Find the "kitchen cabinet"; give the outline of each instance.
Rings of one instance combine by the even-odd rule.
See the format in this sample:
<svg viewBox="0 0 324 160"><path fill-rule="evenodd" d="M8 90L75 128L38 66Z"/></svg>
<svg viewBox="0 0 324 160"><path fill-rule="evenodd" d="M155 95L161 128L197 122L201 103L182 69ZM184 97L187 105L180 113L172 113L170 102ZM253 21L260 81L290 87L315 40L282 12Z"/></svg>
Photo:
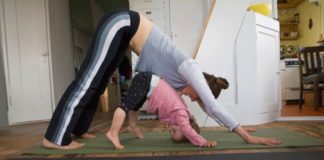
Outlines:
<svg viewBox="0 0 324 160"><path fill-rule="evenodd" d="M269 122L275 120L279 113L279 109L281 104L280 86L279 55L279 25L278 21L254 12L247 12L238 37L236 44L237 77L237 90L238 98L237 96L238 109L241 114L240 119L243 124L257 124ZM255 117L252 120L251 117Z"/></svg>

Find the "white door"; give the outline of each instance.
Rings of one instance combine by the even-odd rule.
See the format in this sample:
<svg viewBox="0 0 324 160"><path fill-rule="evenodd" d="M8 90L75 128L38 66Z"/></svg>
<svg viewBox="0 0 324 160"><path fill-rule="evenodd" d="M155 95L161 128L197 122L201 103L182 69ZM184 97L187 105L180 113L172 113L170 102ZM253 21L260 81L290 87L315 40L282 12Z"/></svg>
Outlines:
<svg viewBox="0 0 324 160"><path fill-rule="evenodd" d="M47 16L45 0L3 0L4 10L5 37L7 49L6 57L7 64L6 69L9 82L7 84L9 100L9 123L14 124L24 122L49 119L52 114L51 97L49 63L49 55L47 23L46 14Z"/></svg>
<svg viewBox="0 0 324 160"><path fill-rule="evenodd" d="M171 33L171 37L173 41L179 48L187 54L191 56L193 53L197 44L205 19L204 18L205 12L204 4L204 0L170 0L170 19Z"/></svg>

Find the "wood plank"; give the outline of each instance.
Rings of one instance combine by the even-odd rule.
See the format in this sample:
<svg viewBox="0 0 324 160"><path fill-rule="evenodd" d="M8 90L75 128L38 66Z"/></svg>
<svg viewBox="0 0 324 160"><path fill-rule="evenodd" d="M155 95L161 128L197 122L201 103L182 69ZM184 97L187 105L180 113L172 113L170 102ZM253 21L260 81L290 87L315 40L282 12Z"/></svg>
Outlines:
<svg viewBox="0 0 324 160"><path fill-rule="evenodd" d="M209 9L207 17L204 23L204 25L202 29L198 40L193 54L192 53L192 58L195 59L197 54L202 40L207 27L209 21L213 10L215 6L216 2L216 0L212 0L212 3Z"/></svg>
<svg viewBox="0 0 324 160"><path fill-rule="evenodd" d="M324 116L324 107L320 107L318 111L314 111L313 106L306 105L308 106L303 105L302 110L299 109L299 105L283 105L281 110L282 116L288 116L286 117L293 116Z"/></svg>

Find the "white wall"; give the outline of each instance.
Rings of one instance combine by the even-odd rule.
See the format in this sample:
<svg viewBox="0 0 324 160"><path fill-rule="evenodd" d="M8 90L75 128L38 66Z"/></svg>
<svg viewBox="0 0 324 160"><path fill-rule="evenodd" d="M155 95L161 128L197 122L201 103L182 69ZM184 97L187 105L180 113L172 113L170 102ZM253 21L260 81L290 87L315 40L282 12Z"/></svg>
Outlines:
<svg viewBox="0 0 324 160"><path fill-rule="evenodd" d="M48 0L49 6L50 36L51 42L51 57L52 75L54 94L54 106L55 106L63 94L67 87L74 78L75 74L74 69L73 49L72 32L69 5L69 1L65 0Z"/></svg>
<svg viewBox="0 0 324 160"><path fill-rule="evenodd" d="M235 65L233 59L234 48L235 39L237 38L239 30L247 9L251 5L257 3L267 3L272 4L272 0L243 0L239 1L235 0L216 0L216 4L211 16L213 22L208 24L206 31L210 33L211 29L214 34L205 34L203 37L200 48L199 49L196 58L202 68L203 71L211 73L215 75L225 77L229 81L230 85L229 89L223 90L218 100L225 105L225 106L233 115L239 119L240 115L237 111L236 96L235 87L235 76L234 69ZM216 124L213 120L209 119L205 122L205 117L202 115L205 115L199 108L197 104L189 102L191 112L197 113L203 116L195 117L200 125L211 126Z"/></svg>
<svg viewBox="0 0 324 160"><path fill-rule="evenodd" d="M193 53L200 35L201 30L202 30L205 18L205 0L170 0L170 28L172 41L179 47L180 47L183 52L191 56Z"/></svg>

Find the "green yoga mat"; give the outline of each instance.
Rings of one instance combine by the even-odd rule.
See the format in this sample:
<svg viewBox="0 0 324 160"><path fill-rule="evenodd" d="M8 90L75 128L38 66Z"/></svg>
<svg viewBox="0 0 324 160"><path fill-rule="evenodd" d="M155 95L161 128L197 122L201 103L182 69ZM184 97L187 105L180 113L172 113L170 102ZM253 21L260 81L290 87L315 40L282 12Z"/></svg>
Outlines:
<svg viewBox="0 0 324 160"><path fill-rule="evenodd" d="M313 138L301 133L281 128L260 128L256 132L251 134L258 136L271 137L275 137L282 140L282 144L273 146L257 145L247 144L238 136L234 133L222 130L223 131L203 131L202 134L206 139L210 140L214 140L218 142L218 146L214 148L200 148L195 146L190 143L185 143L179 144L172 141L168 132L148 132L144 133L145 137L144 139L136 139L133 134L129 133L124 133L120 134L120 138L121 142L126 148L122 150L115 150L111 142L107 140L104 135L97 135L97 138L93 139L81 139L77 141L83 142L87 145L82 148L74 150L67 150L47 149L40 146L35 147L25 154L97 154L124 153L135 153L155 152L186 151L209 150L239 149L246 149L269 148L292 147L324 146L324 140Z"/></svg>

